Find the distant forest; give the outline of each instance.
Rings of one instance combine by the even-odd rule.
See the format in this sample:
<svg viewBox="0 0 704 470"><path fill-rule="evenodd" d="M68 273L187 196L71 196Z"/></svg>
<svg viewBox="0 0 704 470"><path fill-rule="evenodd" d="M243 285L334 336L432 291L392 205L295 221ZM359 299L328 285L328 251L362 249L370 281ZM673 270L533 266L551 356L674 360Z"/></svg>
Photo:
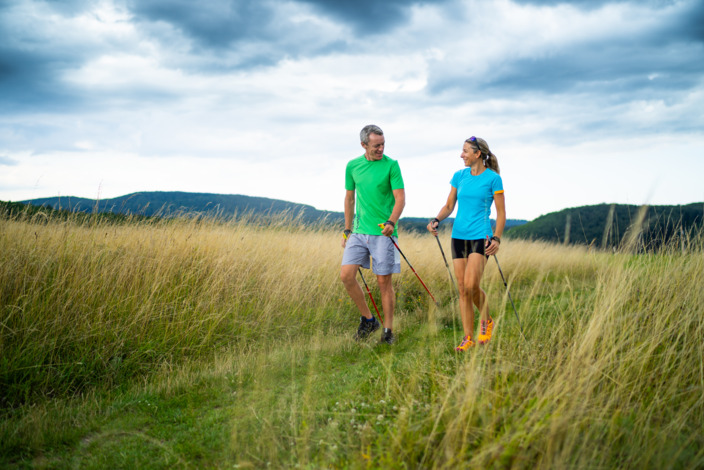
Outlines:
<svg viewBox="0 0 704 470"><path fill-rule="evenodd" d="M672 241L676 237L688 238L701 231L704 218L704 203L695 203L686 205L666 206L643 206L616 204L603 204L566 209L541 216L523 225L512 228L507 232L511 237L525 239L543 240L557 243L590 245L602 248L613 248L621 246L630 235L637 237L641 247L653 248Z"/></svg>

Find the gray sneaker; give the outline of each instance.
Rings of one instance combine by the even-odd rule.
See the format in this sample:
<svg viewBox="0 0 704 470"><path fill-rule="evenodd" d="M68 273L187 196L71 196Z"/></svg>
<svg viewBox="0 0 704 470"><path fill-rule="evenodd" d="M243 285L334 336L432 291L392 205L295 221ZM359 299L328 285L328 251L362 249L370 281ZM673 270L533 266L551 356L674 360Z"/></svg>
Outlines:
<svg viewBox="0 0 704 470"><path fill-rule="evenodd" d="M383 330L380 342L385 343L390 345L394 343L395 342L395 338L391 330L386 328Z"/></svg>
<svg viewBox="0 0 704 470"><path fill-rule="evenodd" d="M372 321L367 321L366 317L362 317L355 338L358 340L366 339L369 335L375 331L380 328L380 324L374 316Z"/></svg>

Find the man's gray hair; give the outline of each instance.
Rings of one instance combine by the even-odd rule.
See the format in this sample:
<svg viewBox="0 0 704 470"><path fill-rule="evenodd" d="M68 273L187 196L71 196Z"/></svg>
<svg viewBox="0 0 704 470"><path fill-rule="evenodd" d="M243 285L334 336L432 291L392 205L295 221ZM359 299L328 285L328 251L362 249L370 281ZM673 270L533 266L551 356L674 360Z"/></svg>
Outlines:
<svg viewBox="0 0 704 470"><path fill-rule="evenodd" d="M360 135L360 141L365 144L369 144L369 137L371 133L376 134L382 136L384 135L380 127L371 124L366 126L361 130Z"/></svg>

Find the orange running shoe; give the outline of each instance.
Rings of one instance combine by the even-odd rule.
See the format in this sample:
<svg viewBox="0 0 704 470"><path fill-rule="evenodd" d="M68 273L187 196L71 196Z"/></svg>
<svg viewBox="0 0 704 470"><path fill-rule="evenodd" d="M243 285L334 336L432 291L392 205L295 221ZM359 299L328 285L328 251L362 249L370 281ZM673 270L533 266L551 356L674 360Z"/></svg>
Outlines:
<svg viewBox="0 0 704 470"><path fill-rule="evenodd" d="M468 335L463 338L463 339L460 345L456 347L457 352L458 351L465 351L471 347L473 347L475 344L469 335Z"/></svg>
<svg viewBox="0 0 704 470"><path fill-rule="evenodd" d="M493 328L493 320L490 316L487 321L481 321L480 334L478 338L478 343L481 345L485 344L489 342L492 336Z"/></svg>

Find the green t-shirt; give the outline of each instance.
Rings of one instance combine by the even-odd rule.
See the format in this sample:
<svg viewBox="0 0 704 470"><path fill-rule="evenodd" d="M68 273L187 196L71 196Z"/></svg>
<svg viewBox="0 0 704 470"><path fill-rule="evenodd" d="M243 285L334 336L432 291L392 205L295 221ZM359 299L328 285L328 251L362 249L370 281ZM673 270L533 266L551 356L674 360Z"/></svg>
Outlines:
<svg viewBox="0 0 704 470"><path fill-rule="evenodd" d="M384 155L381 160L369 161L363 155L352 160L347 164L345 178L345 190L356 190L356 206L353 229L355 233L374 235L381 235L381 230L378 224L383 223L391 216L395 202L393 190L405 188L398 162ZM393 234L397 236L396 227Z"/></svg>

